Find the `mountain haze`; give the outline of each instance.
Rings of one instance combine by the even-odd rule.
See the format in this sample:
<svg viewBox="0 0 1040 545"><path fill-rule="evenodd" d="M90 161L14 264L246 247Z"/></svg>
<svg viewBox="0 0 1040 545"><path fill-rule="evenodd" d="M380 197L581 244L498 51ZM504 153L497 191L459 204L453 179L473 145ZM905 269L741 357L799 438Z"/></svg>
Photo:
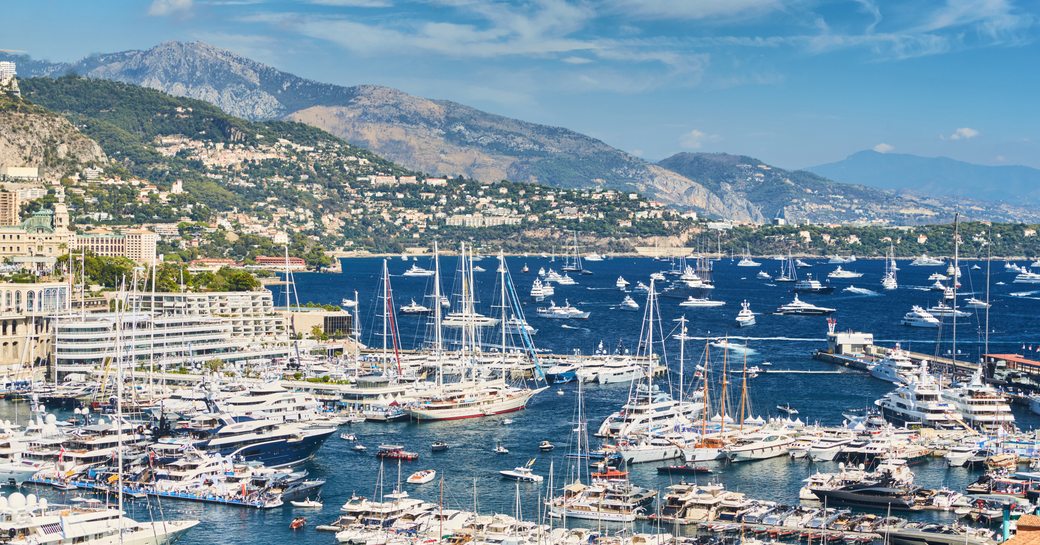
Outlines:
<svg viewBox="0 0 1040 545"><path fill-rule="evenodd" d="M974 164L943 157L924 157L907 154L881 153L871 150L865 150L854 154L841 161L812 167L807 170L833 179L885 189L910 191L921 194L928 195L997 200L1013 203L1040 203L1040 170L1024 166L993 166Z"/></svg>

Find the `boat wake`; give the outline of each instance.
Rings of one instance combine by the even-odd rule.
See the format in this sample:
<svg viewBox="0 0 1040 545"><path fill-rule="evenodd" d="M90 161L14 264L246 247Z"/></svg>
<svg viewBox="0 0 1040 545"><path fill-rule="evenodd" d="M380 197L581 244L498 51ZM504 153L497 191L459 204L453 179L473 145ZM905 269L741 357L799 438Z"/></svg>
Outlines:
<svg viewBox="0 0 1040 545"><path fill-rule="evenodd" d="M866 288L862 288L853 286L850 286L843 289L842 292L849 293L858 295L869 296L877 296L880 294L877 292Z"/></svg>

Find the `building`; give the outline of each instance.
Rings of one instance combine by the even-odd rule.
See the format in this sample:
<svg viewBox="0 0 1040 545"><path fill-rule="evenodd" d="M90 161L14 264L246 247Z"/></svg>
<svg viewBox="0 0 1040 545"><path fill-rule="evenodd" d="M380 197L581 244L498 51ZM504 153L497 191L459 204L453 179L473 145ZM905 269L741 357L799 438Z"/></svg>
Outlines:
<svg viewBox="0 0 1040 545"><path fill-rule="evenodd" d="M231 335L235 338L249 343L270 344L286 342L286 327L284 315L274 308L272 292L265 290L240 292L185 292L135 293L128 296L128 307L145 312L153 312L161 316L192 316L218 319L229 324Z"/></svg>
<svg viewBox="0 0 1040 545"><path fill-rule="evenodd" d="M156 259L156 248L158 240L158 235L151 231L143 229L132 229L117 232L107 231L95 231L75 235L75 250L86 250L99 256L114 257L124 257L143 265L151 265Z"/></svg>
<svg viewBox="0 0 1040 545"><path fill-rule="evenodd" d="M54 211L48 210L35 211L31 216L15 226L0 226L0 258L6 258L30 268L47 269L53 267L57 257L66 254L75 244L74 234L68 230L68 212L63 207Z"/></svg>
<svg viewBox="0 0 1040 545"><path fill-rule="evenodd" d="M310 337L316 328L323 334L330 338L337 339L350 337L353 333L353 318L351 313L342 310L332 311L319 308L293 308L290 315L293 331L306 337Z"/></svg>
<svg viewBox="0 0 1040 545"><path fill-rule="evenodd" d="M235 260L226 258L197 258L188 263L187 269L191 272L198 272L207 271L214 272L225 267L236 267L240 265Z"/></svg>
<svg viewBox="0 0 1040 545"><path fill-rule="evenodd" d="M262 256L255 257L256 268L265 268L281 270L288 269L292 271L301 271L306 270L306 263L302 258L296 257Z"/></svg>
<svg viewBox="0 0 1040 545"><path fill-rule="evenodd" d="M39 167L20 166L0 166L0 179L7 180L39 180Z"/></svg>
<svg viewBox="0 0 1040 545"><path fill-rule="evenodd" d="M247 362L288 356L286 347L257 347L233 335L231 323L220 318L189 315L155 315L144 312L122 314L104 313L57 321L54 325L54 359L58 375L81 371L86 366L101 368L118 356L131 360L137 365L150 364L161 370L202 363L214 359L229 362Z"/></svg>
<svg viewBox="0 0 1040 545"><path fill-rule="evenodd" d="M16 77L16 63L9 61L0 61L0 85L7 84Z"/></svg>
<svg viewBox="0 0 1040 545"><path fill-rule="evenodd" d="M18 193L4 189L0 191L0 226L14 226L20 224L20 199Z"/></svg>
<svg viewBox="0 0 1040 545"><path fill-rule="evenodd" d="M33 366L45 364L53 353L53 325L57 316L68 311L70 307L69 286L62 282L45 282L41 283L0 283L0 378L7 380L29 378Z"/></svg>

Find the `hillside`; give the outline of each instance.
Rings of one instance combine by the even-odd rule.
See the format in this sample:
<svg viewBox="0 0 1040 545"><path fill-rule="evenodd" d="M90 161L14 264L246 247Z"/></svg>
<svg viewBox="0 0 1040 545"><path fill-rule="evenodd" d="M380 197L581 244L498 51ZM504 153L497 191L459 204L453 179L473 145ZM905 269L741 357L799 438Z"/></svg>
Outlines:
<svg viewBox="0 0 1040 545"><path fill-rule="evenodd" d="M107 163L107 158L98 144L83 134L65 118L47 111L24 100L0 94L0 165L38 167L41 177L48 180L57 180L64 176L77 172L88 166Z"/></svg>
<svg viewBox="0 0 1040 545"><path fill-rule="evenodd" d="M903 189L925 195L964 197L972 199L984 198L1019 204L1040 204L1040 170L1023 166L994 166L974 164L943 157L924 157L906 154L883 153L867 150L853 154L841 161L808 168L812 172L835 179L884 189L899 190Z"/></svg>
<svg viewBox="0 0 1040 545"><path fill-rule="evenodd" d="M406 169L312 126L286 121L251 121L232 116L208 103L120 82L69 76L22 80L22 90L34 109L47 108L66 116L107 150L112 159L101 176L69 182L70 203L77 224L120 225L146 223L189 223L165 250L183 257L244 257L276 251L271 239L289 232L294 252L318 259L321 247L348 250L399 251L406 245L428 245L433 238L491 243L496 248L549 249L580 229L597 248L629 249L644 236L679 236L692 222L644 199L617 192L559 189L540 185L436 178Z"/></svg>

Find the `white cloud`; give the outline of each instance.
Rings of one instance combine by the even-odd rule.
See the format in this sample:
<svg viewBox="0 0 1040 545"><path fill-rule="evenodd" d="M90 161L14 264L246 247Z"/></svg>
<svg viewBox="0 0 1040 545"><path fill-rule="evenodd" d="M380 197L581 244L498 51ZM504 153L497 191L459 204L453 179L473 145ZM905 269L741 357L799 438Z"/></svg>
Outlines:
<svg viewBox="0 0 1040 545"><path fill-rule="evenodd" d="M958 128L951 134L947 138L950 140L965 140L974 138L979 136L980 132L975 129L967 127L961 127L963 128Z"/></svg>
<svg viewBox="0 0 1040 545"><path fill-rule="evenodd" d="M578 65L584 64L588 64L594 62L590 59L585 57L575 56L567 56L560 59L563 63Z"/></svg>
<svg viewBox="0 0 1040 545"><path fill-rule="evenodd" d="M180 14L185 14L191 11L193 4L193 0L153 0L148 10L148 14L152 16L166 16Z"/></svg>
<svg viewBox="0 0 1040 545"><path fill-rule="evenodd" d="M764 15L781 8L781 2L777 0L612 0L607 4L629 16L648 19L682 20L699 20L724 17L752 17Z"/></svg>
<svg viewBox="0 0 1040 545"><path fill-rule="evenodd" d="M680 139L680 144L683 148L692 149L701 149L705 143L716 141L719 139L718 135L707 133L698 129L693 129L682 135Z"/></svg>
<svg viewBox="0 0 1040 545"><path fill-rule="evenodd" d="M392 3L388 0L308 0L308 2L312 4L330 6L351 7L378 8L391 7Z"/></svg>
<svg viewBox="0 0 1040 545"><path fill-rule="evenodd" d="M876 145L872 148L875 152L882 153L887 153L891 152L895 150L895 146L883 142Z"/></svg>

